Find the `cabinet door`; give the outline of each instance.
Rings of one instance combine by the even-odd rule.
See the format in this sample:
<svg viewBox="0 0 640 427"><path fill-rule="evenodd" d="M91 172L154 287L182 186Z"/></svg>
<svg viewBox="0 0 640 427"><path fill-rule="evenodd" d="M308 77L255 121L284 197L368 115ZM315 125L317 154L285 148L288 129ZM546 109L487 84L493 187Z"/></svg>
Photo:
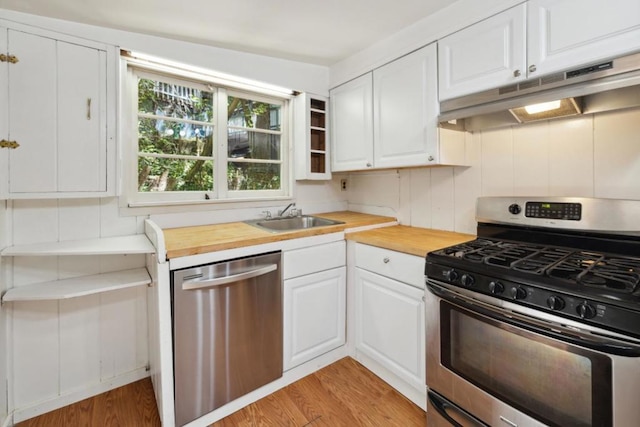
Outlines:
<svg viewBox="0 0 640 427"><path fill-rule="evenodd" d="M480 91L513 83L526 78L526 26L525 5L522 4L473 25L444 38L438 42L439 70L439 95L441 101Z"/></svg>
<svg viewBox="0 0 640 427"><path fill-rule="evenodd" d="M373 167L373 138L372 115L372 75L369 73L331 90L330 95L330 102L332 161L332 171L340 171L364 169Z"/></svg>
<svg viewBox="0 0 640 427"><path fill-rule="evenodd" d="M346 331L346 267L342 267L284 281L284 367L285 371L323 354L344 344Z"/></svg>
<svg viewBox="0 0 640 427"><path fill-rule="evenodd" d="M9 151L9 192L14 195L40 193L89 192L106 192L106 52L25 32L9 29L8 34L8 50L20 60L8 67L8 92L9 137L20 144L19 148Z"/></svg>
<svg viewBox="0 0 640 427"><path fill-rule="evenodd" d="M19 143L19 147L9 152L9 192L14 193L53 192L57 190L56 138L57 110L56 69L57 64L55 40L18 31L8 30L8 52L18 57L19 62L8 67L9 93L9 138Z"/></svg>
<svg viewBox="0 0 640 427"><path fill-rule="evenodd" d="M610 2L604 2L600 0L530 0L528 4L528 46L529 64L537 69L535 75L541 75L628 53L640 49L640 2L636 0L617 0Z"/></svg>
<svg viewBox="0 0 640 427"><path fill-rule="evenodd" d="M432 44L375 70L373 74L374 90L374 164L376 168L399 167L432 164L437 161L437 116L438 110L437 87L437 60L436 45Z"/></svg>
<svg viewBox="0 0 640 427"><path fill-rule="evenodd" d="M361 269L355 268L356 308L356 350L365 354L379 363L418 390L423 391L425 382L425 325L423 296L424 290Z"/></svg>

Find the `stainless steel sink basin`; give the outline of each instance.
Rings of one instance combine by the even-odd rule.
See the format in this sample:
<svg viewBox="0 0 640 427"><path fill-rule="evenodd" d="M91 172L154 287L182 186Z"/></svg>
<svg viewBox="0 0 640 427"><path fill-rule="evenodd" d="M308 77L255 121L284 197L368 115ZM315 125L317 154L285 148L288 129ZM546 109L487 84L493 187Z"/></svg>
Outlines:
<svg viewBox="0 0 640 427"><path fill-rule="evenodd" d="M248 224L270 232L283 232L300 230L331 225L343 224L343 222L307 215L302 216L266 219L244 221Z"/></svg>

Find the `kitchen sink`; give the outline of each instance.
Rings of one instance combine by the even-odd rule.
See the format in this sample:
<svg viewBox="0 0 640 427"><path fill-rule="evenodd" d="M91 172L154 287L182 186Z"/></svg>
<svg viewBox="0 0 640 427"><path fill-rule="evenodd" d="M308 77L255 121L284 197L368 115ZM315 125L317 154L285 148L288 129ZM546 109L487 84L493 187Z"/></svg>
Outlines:
<svg viewBox="0 0 640 427"><path fill-rule="evenodd" d="M262 229L274 233L300 230L331 225L344 224L344 222L338 221L307 215L303 215L301 216L264 219L244 221L245 223Z"/></svg>

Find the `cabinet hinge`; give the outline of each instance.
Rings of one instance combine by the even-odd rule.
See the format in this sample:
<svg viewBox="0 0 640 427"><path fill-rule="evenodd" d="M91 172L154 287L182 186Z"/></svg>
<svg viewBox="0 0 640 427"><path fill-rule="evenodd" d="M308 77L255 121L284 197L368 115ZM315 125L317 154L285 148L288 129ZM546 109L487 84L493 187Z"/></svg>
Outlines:
<svg viewBox="0 0 640 427"><path fill-rule="evenodd" d="M6 148L15 149L19 147L21 145L15 141L8 141L3 139L1 140L0 141L0 148Z"/></svg>
<svg viewBox="0 0 640 427"><path fill-rule="evenodd" d="M13 64L14 64L20 61L19 60L15 55L10 55L0 54L0 62L9 62Z"/></svg>

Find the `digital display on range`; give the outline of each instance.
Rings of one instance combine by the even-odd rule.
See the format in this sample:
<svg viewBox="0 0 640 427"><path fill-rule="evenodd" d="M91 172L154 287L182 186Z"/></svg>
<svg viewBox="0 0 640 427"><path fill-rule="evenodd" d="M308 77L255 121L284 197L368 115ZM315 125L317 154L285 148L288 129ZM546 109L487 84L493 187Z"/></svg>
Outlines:
<svg viewBox="0 0 640 427"><path fill-rule="evenodd" d="M525 206L525 216L531 218L551 219L568 220L575 220L579 221L581 218L581 203L561 203L539 202L527 202Z"/></svg>

